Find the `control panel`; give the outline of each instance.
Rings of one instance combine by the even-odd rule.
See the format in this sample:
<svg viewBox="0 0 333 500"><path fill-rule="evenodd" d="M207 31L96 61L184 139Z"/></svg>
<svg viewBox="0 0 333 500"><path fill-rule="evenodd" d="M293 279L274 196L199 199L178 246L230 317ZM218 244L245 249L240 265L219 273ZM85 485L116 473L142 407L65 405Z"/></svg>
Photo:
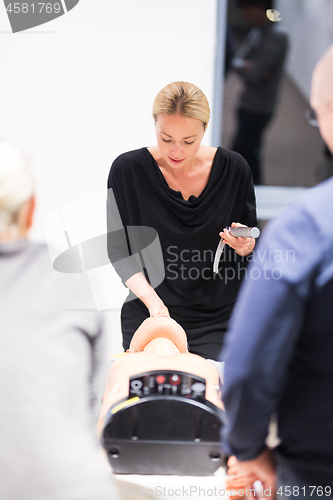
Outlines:
<svg viewBox="0 0 333 500"><path fill-rule="evenodd" d="M151 395L168 395L185 397L191 399L196 399L205 400L206 384L206 379L185 372L166 370L157 370L136 375L130 378L129 389L129 395L134 396L143 397Z"/></svg>

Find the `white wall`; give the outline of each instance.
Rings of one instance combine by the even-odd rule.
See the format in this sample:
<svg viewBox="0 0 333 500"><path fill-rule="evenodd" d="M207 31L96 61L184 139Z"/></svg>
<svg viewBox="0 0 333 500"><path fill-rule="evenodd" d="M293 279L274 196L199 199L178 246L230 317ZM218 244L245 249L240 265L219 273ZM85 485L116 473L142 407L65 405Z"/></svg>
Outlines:
<svg viewBox="0 0 333 500"><path fill-rule="evenodd" d="M87 197L106 188L107 176L112 160L124 151L155 144L155 134L151 113L153 98L162 87L174 80L185 80L193 82L203 90L211 104L213 100L217 0L102 0L80 0L79 4L67 14L49 23L24 32L12 34L3 3L0 8L1 80L0 107L0 135L22 146L34 160L38 190L38 202L32 239L45 241L45 222L48 216L73 201ZM120 350L119 312L107 314L113 339L112 351ZM114 309L118 309L122 299L122 293L116 294ZM208 128L205 143L210 144L212 130ZM122 287L117 277L113 275L114 287ZM104 213L103 203L98 202L99 209Z"/></svg>
<svg viewBox="0 0 333 500"><path fill-rule="evenodd" d="M287 27L290 38L290 48L287 66L287 71L306 99L310 96L311 77L315 64L328 47L333 43L333 4L332 0L277 0L276 8L281 12L283 24Z"/></svg>

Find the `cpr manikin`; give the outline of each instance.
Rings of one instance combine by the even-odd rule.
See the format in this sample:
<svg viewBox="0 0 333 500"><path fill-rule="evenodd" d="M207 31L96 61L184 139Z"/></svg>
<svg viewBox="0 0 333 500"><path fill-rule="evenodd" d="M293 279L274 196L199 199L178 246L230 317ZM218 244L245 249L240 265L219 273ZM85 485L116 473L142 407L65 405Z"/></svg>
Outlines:
<svg viewBox="0 0 333 500"><path fill-rule="evenodd" d="M128 352L113 361L109 369L98 426L98 433L107 452L110 463L115 472L123 473L160 474L194 474L205 475L214 473L222 460L219 444L219 431L224 419L223 407L220 394L220 383L218 370L208 361L197 355L188 353L186 333L176 321L166 316L159 316L146 319L134 334Z"/></svg>

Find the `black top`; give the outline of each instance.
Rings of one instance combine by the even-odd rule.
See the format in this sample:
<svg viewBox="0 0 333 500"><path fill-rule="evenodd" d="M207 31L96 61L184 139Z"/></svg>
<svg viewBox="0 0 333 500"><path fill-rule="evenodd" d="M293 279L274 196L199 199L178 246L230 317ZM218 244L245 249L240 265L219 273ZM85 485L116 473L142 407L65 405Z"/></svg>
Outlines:
<svg viewBox="0 0 333 500"><path fill-rule="evenodd" d="M236 297L246 261L226 245L220 263L219 274L213 274L214 255L220 240L219 233L233 222L240 222L249 226L257 225L254 190L250 168L244 159L238 154L219 147L216 153L207 185L198 197L190 196L189 200L184 200L181 193L169 187L155 160L146 147L120 155L113 163L108 180L109 195L108 200L108 250L110 259L123 282L142 269L142 262L147 270L146 275L174 318L181 323L185 330L199 325L203 326L228 319ZM156 231L140 228L135 230L132 226L148 226ZM115 212L114 196L119 213ZM120 230L122 224L126 229L126 233ZM160 255L158 238L162 251Z"/></svg>

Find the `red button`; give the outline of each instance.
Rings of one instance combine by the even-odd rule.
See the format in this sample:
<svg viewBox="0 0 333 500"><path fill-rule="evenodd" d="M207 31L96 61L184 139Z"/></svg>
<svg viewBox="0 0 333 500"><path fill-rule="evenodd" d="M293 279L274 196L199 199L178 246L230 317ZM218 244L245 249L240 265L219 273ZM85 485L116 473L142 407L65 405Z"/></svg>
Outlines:
<svg viewBox="0 0 333 500"><path fill-rule="evenodd" d="M170 377L169 381L171 385L175 385L175 386L180 384L181 380L181 378L177 375L175 374Z"/></svg>
<svg viewBox="0 0 333 500"><path fill-rule="evenodd" d="M157 383L161 384L165 382L165 376L161 375L158 375L156 378Z"/></svg>

